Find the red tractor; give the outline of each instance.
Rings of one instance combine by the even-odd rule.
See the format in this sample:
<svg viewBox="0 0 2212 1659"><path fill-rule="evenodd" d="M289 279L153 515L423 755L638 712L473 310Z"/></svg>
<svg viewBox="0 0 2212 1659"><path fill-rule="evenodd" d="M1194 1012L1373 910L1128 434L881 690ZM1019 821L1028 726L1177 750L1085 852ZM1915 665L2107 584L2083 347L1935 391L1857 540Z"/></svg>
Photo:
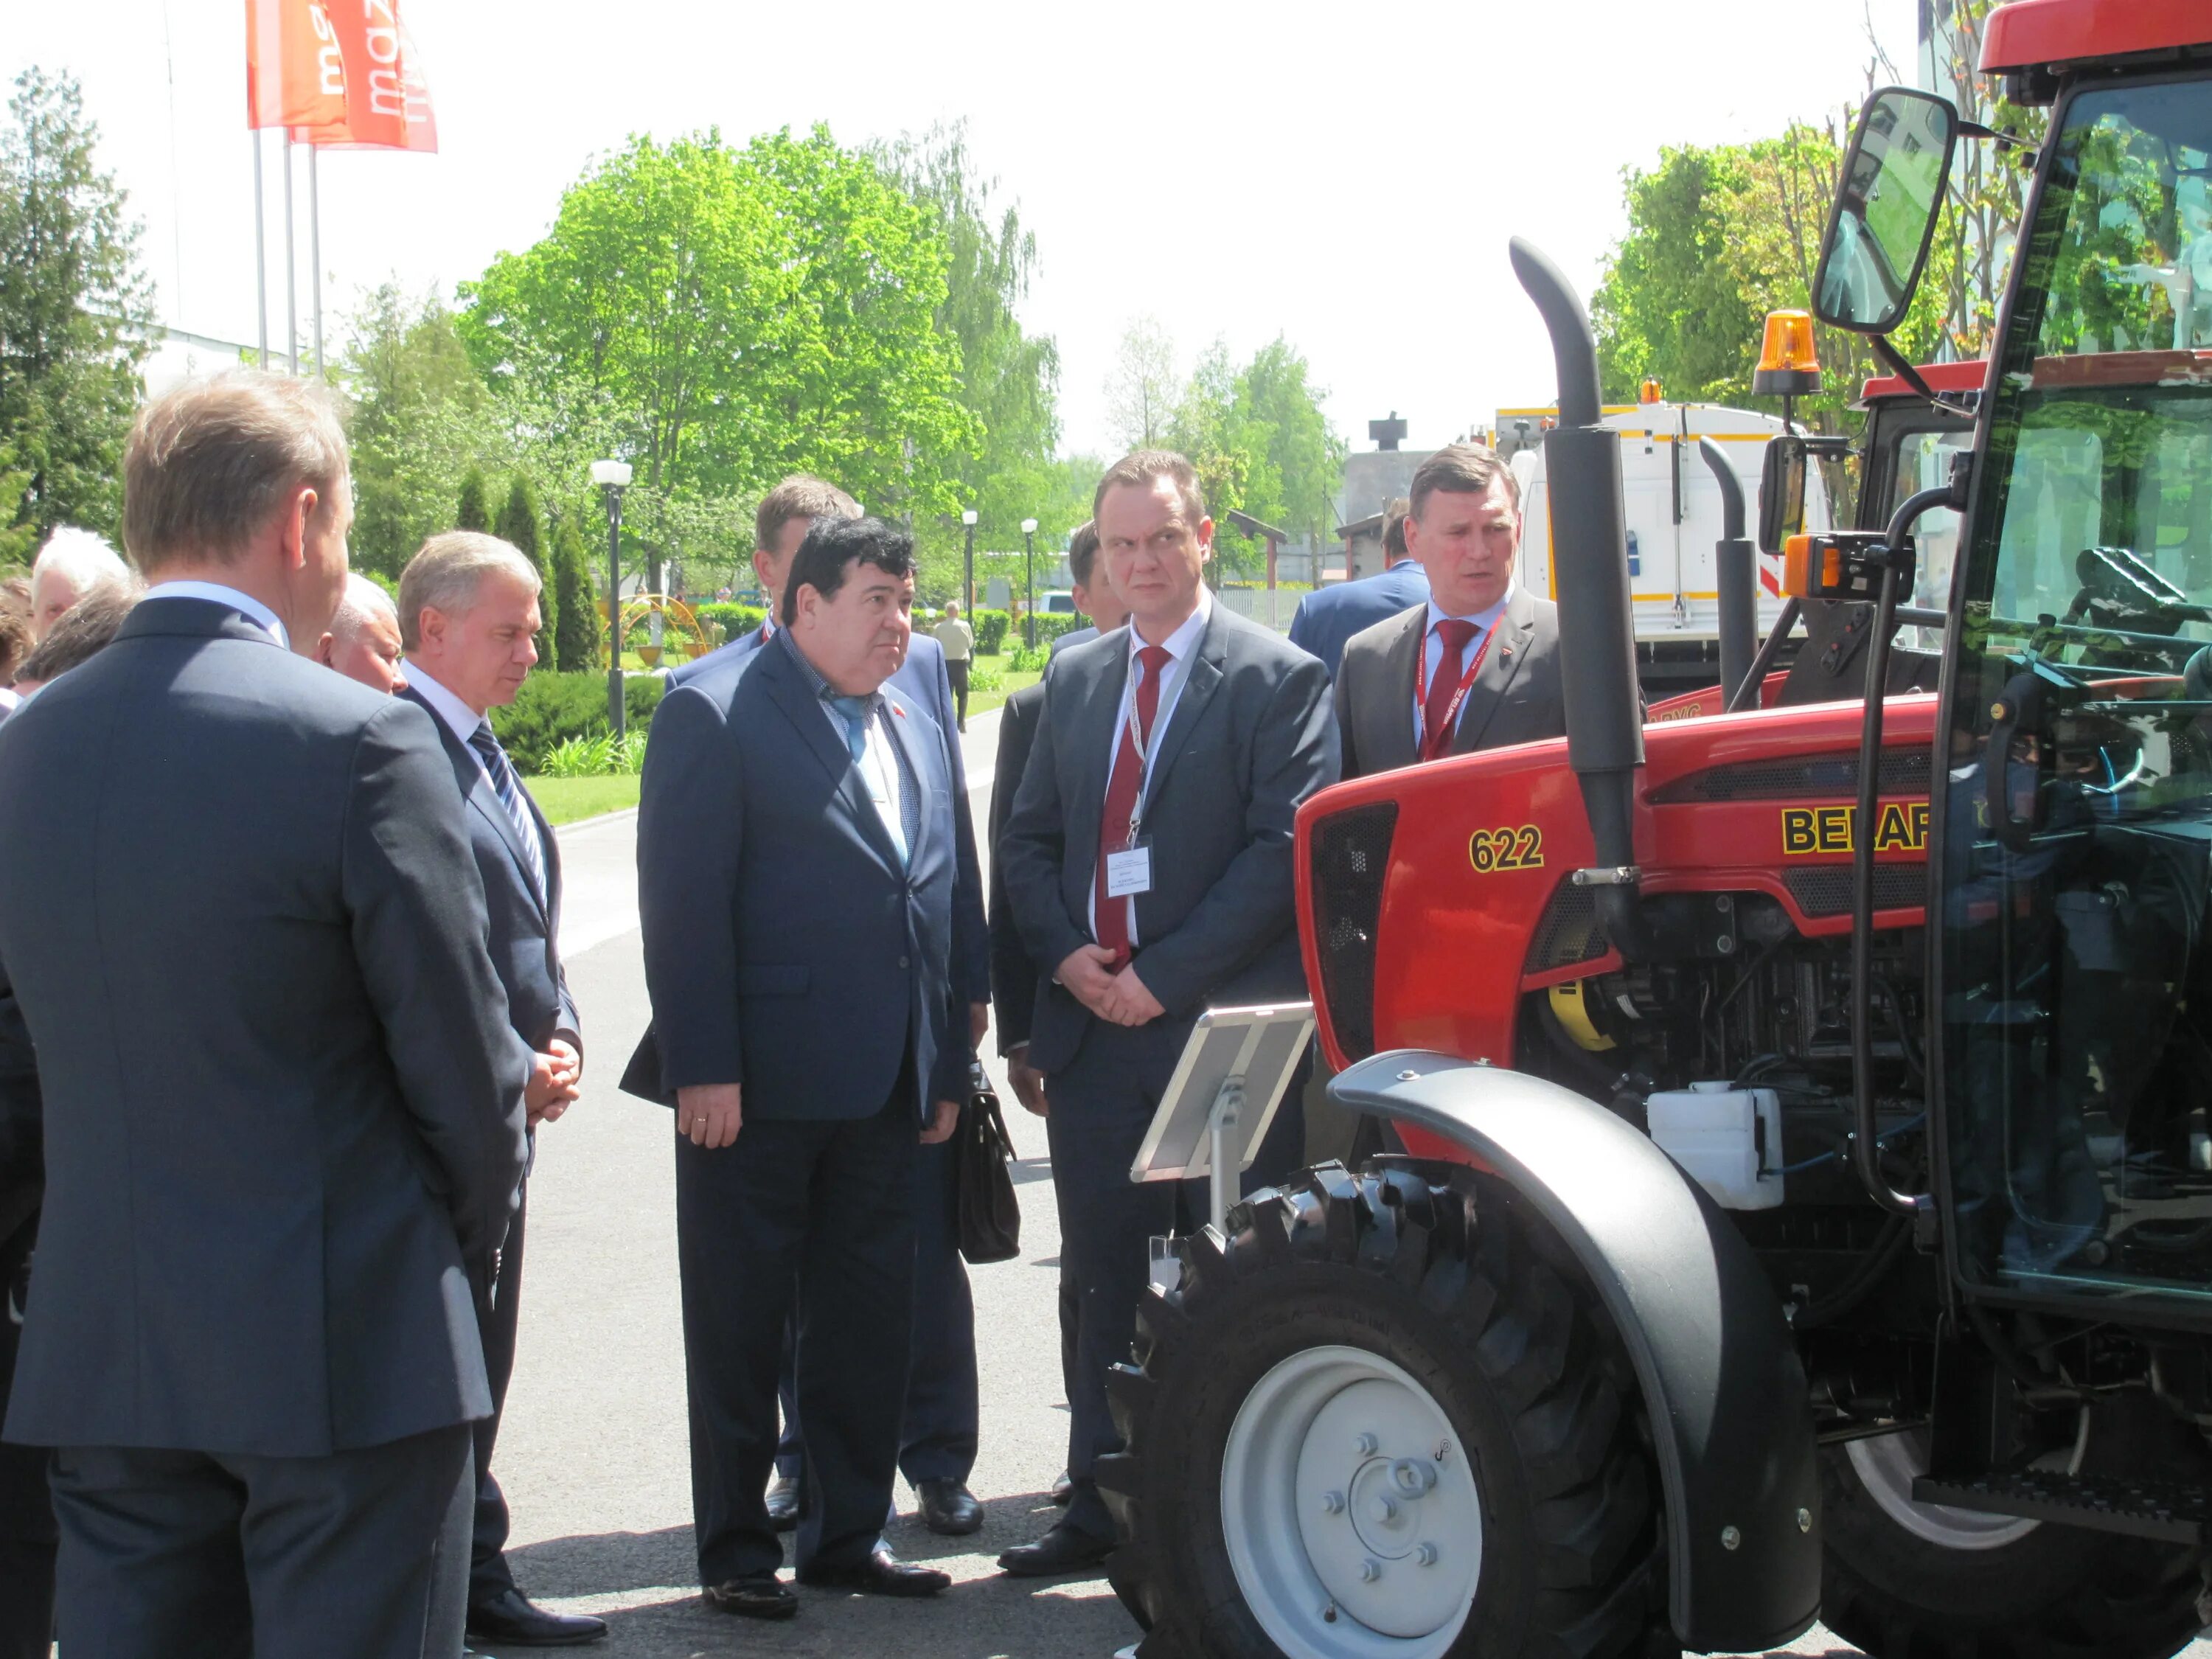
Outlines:
<svg viewBox="0 0 2212 1659"><path fill-rule="evenodd" d="M1790 1641L1817 1617L1881 1659L2142 1659L2175 1653L2205 1624L2212 1505L2212 15L2200 0L2015 0L1988 20L1983 67L2051 116L1996 341L1973 404L1899 363L1900 399L1956 468L1906 467L1910 434L1871 447L1864 494L1880 520L1790 542L1790 590L1814 611L1812 641L1771 690L1759 663L1734 690L1741 712L1639 722L1614 435L1603 428L1588 320L1556 271L1517 243L1515 266L1551 331L1559 369L1559 424L1545 440L1567 679L1566 738L1349 782L1311 801L1298 821L1300 927L1335 1101L1376 1121L1389 1150L1353 1170L1324 1164L1178 1243L1179 1282L1147 1300L1134 1358L1113 1382L1127 1449L1100 1469L1126 1530L1113 1575L1154 1659L1380 1659L1755 1651ZM1893 88L1870 99L1844 164L1814 298L1825 320L1886 341L1918 283L1959 141L2004 142L1929 94ZM1772 530L1806 448L1778 441L1762 495ZM1948 580L1924 584L1929 514L1958 514Z"/></svg>

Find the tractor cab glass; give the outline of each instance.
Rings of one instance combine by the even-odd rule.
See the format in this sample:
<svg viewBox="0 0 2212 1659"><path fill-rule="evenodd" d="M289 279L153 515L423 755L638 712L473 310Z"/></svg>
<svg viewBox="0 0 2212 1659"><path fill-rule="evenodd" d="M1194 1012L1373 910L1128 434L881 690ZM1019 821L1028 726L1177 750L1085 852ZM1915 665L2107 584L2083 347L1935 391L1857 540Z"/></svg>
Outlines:
<svg viewBox="0 0 2212 1659"><path fill-rule="evenodd" d="M2080 93L2063 110L1996 376L1984 468L1964 545L1937 890L1930 896L1941 973L1941 1043L1956 1261L1968 1280L2005 1291L2212 1304L2212 82L2198 78Z"/></svg>
<svg viewBox="0 0 2212 1659"><path fill-rule="evenodd" d="M1814 287L1814 309L1826 322L1857 331L1883 334L1895 326L1911 305L1943 201L1957 133L1957 112L1947 100L1908 88L1889 88L1875 94L1866 106L1844 164Z"/></svg>

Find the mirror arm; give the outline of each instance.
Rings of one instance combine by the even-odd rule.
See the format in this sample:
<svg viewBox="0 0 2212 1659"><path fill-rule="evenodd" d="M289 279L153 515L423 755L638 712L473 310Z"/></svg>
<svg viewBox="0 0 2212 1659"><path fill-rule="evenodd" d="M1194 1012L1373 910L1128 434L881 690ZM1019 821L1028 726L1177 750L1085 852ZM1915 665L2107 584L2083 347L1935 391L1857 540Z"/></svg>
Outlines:
<svg viewBox="0 0 2212 1659"><path fill-rule="evenodd" d="M2002 148L2027 151L2032 162L2040 158L2038 146L2014 134L1992 128L1983 124L1961 118L1957 121L1956 131L1960 135L1996 142Z"/></svg>
<svg viewBox="0 0 2212 1659"><path fill-rule="evenodd" d="M1974 415L1943 400L1905 356L1897 349L1885 334L1875 333L1867 337L1876 355L1914 392L1932 407L1970 422L1977 418Z"/></svg>

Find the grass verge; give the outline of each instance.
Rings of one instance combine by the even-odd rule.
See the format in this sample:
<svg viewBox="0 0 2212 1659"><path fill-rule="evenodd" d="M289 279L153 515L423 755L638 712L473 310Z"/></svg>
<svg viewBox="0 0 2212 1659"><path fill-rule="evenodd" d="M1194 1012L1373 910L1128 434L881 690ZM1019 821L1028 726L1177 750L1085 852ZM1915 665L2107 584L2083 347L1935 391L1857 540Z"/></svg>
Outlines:
<svg viewBox="0 0 2212 1659"><path fill-rule="evenodd" d="M550 823L556 826L639 805L640 778L633 775L557 778L538 776L523 781Z"/></svg>
<svg viewBox="0 0 2212 1659"><path fill-rule="evenodd" d="M1000 672L1000 688L993 691L971 690L969 701L968 713L971 717L1000 708L1013 692L1036 683L1042 677L1042 671L1014 672L1002 668Z"/></svg>

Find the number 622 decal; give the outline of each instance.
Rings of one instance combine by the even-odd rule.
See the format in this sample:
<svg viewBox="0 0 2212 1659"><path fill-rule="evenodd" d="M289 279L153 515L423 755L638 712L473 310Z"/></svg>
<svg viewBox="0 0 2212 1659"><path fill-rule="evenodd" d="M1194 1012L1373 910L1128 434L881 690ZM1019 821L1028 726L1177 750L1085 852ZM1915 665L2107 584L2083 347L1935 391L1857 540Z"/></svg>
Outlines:
<svg viewBox="0 0 2212 1659"><path fill-rule="evenodd" d="M1476 830L1471 836L1469 845L1470 862L1478 873L1494 873L1537 868L1544 864L1540 829L1532 824L1519 827Z"/></svg>

